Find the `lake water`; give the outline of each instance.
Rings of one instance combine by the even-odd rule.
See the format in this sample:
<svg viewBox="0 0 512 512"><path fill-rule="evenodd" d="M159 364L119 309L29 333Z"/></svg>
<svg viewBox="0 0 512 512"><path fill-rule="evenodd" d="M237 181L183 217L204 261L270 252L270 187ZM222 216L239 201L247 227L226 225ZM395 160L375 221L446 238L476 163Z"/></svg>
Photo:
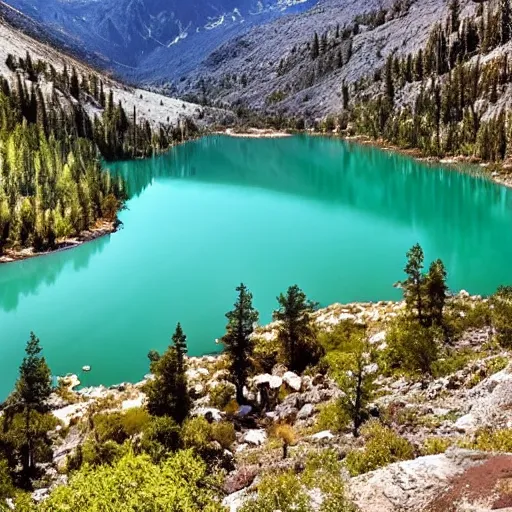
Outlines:
<svg viewBox="0 0 512 512"><path fill-rule="evenodd" d="M295 282L322 305L338 302L398 299L401 295L392 285L402 277L406 250L419 241L429 261L440 256L448 269L450 287L480 294L492 293L499 284L512 283L512 191L478 177L424 165L402 156L326 138L299 136L281 139L243 139L215 135L177 147L164 156L144 161L124 162L109 166L126 177L131 198L121 216L125 228L117 233L72 250L0 267L0 399L5 398L13 385L30 330L37 332L53 374L78 373L84 385L115 383L142 378L148 370L146 355L150 349L164 350L178 320L188 336L189 352L194 356L218 350L214 340L223 335L225 315L235 301L235 288L242 280L252 291L263 322L269 321L279 293ZM93 367L89 375L81 372L83 364Z"/></svg>

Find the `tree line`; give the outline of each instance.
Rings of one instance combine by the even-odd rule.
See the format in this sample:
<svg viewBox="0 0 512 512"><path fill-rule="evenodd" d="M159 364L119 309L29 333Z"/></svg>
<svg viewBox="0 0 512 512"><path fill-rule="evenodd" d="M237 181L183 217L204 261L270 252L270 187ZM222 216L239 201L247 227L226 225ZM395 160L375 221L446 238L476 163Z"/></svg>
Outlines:
<svg viewBox="0 0 512 512"><path fill-rule="evenodd" d="M163 125L157 130L153 129L147 120L138 122L136 108L128 115L120 102L116 103L112 90L107 91L101 78L93 73L80 77L74 67L70 72L65 64L60 72L44 61L34 62L28 52L25 58L18 59L9 53L6 65L15 73L12 82L0 76L0 212L0 254L7 248L33 247L37 251L52 250L59 239L77 235L93 226L100 218L114 223L126 197L123 180L112 176L102 168L101 159L111 160L149 156L195 134L197 130L192 121L185 121L181 126ZM100 113L91 118L85 107L86 103L96 107ZM44 81L52 86L49 94L42 85Z"/></svg>

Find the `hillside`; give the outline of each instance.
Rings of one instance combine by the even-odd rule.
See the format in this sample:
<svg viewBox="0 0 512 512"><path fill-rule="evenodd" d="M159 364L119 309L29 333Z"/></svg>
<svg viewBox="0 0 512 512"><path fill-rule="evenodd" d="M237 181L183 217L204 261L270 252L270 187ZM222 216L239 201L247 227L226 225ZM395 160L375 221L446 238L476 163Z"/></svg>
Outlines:
<svg viewBox="0 0 512 512"><path fill-rule="evenodd" d="M390 54L399 56L417 52L425 43L434 24L445 20L449 3L445 0L404 0L370 1L350 0L345 2L326 0L305 13L256 28L244 35L233 39L211 54L199 68L179 84L180 93L194 93L199 99L204 89L208 98L215 102L245 106L252 109L282 112L286 116L303 116L313 119L343 111L341 90L343 82L353 84L382 68ZM324 35L329 39L324 54L317 59L311 58L311 49L316 32L320 38ZM474 4L468 1L463 4L462 17L474 12ZM383 16L377 27L371 15L383 10ZM352 34L355 23L358 27L357 35ZM343 63L337 64L339 52ZM342 34L346 28L350 31L347 35Z"/></svg>
<svg viewBox="0 0 512 512"><path fill-rule="evenodd" d="M132 112L134 107L137 108L141 120L148 120L155 129L161 125L177 124L181 118L192 118L199 124L204 126L212 121L216 121L223 116L222 112L209 109L187 102L171 98L140 89L127 86L105 74L101 73L73 57L47 44L40 42L41 39L48 39L56 44L61 44L42 33L39 26L39 41L14 26L27 26L30 32L34 31L38 28L32 26L33 21L15 10L4 2L0 2L0 74L6 77L14 76L5 63L8 53L23 59L28 51L34 60L40 59L51 63L59 72L65 65L70 69L75 68L79 74L87 75L91 73L99 74L108 88L112 90L115 98L119 99L127 112ZM94 105L90 104L85 106L92 114L97 110ZM73 52L76 48L72 46L68 49Z"/></svg>
<svg viewBox="0 0 512 512"><path fill-rule="evenodd" d="M91 55L96 54L105 60L104 65L124 78L139 82L143 79L153 83L163 79L178 79L184 74L191 71L212 51L220 44L239 34L246 32L251 27L260 25L289 13L299 12L314 4L316 0L217 0L213 3L194 0L189 2L153 0L108 0L101 2L93 0L83 0L70 2L59 0L8 0L7 2L45 25L53 34L66 36Z"/></svg>

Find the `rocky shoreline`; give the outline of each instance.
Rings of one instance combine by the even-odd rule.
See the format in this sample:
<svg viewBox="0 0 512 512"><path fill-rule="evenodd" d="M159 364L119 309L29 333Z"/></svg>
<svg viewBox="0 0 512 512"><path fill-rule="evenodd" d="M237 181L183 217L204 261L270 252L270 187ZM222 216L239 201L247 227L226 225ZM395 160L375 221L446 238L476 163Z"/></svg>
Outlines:
<svg viewBox="0 0 512 512"><path fill-rule="evenodd" d="M354 477L344 476L347 495L361 512L400 512L404 510L424 511L428 505L434 512L445 510L442 504L462 491L456 486L459 478L479 479L480 471L493 476L492 485L479 483L478 500L491 506L499 494L495 487L505 478L501 473L504 464L512 469L512 455L501 456L472 448L475 435L483 428L512 428L508 410L512 407L512 366L508 350L491 348L492 332L487 328L468 329L456 343L454 350L473 354L462 367L445 376L424 381L403 376L393 377L380 375L376 381L378 393L372 406L372 414L384 419L415 449L415 457ZM231 389L225 355L188 357L187 375L193 403L192 416L204 416L209 422L232 421L236 424L236 439L231 448L223 452L228 471L224 485L224 504L230 512L236 512L254 495L265 472L302 467L307 454L330 450L342 458L351 450L364 448L365 439L334 430L325 423L325 411L335 405L342 393L334 381L322 373L298 375L279 364L270 371L250 377L245 393L248 402L261 409L262 390L266 389L265 400L269 400L263 417L249 404L229 413L214 401L219 390ZM96 412L122 412L143 406L145 402L144 385L153 376L147 375L143 381L107 387L97 386L74 391L77 381L76 376L64 377L59 393L53 395L51 405L54 415L68 434L54 446L54 468L57 476L51 485L37 491L37 499L43 499L54 486L65 483L59 473L65 466L67 459L86 438L81 423ZM387 325L404 311L404 302L382 301L375 303L334 304L315 312L314 320L320 330L330 330L340 322L347 321L366 325L370 343L378 350L386 345ZM281 444L273 435L273 426L284 423L291 425L297 435L297 441L289 449L289 457L283 461ZM471 309L488 300L462 291L449 301ZM257 328L255 336L260 342L273 341L276 333L276 323ZM490 509L452 508L456 512ZM314 498L322 501L321 493Z"/></svg>

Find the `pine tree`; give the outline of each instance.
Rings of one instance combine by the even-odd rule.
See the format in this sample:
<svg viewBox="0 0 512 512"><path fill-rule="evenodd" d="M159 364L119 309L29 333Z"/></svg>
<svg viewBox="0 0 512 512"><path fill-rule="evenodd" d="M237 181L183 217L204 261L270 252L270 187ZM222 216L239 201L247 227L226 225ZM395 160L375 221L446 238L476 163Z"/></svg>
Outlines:
<svg viewBox="0 0 512 512"><path fill-rule="evenodd" d="M424 252L419 244L415 244L407 253L407 263L404 271L407 275L407 279L401 283L407 307L410 312L415 316L422 325L425 319L424 314L424 310L425 278L423 272Z"/></svg>
<svg viewBox="0 0 512 512"><path fill-rule="evenodd" d="M286 295L282 294L278 297L279 309L273 312L273 318L280 323L278 330L278 340L283 348L288 369L301 373L307 366L317 363L322 354L322 349L316 340L316 334L311 317L313 310L313 304L307 300L305 293L296 285L288 287Z"/></svg>
<svg viewBox="0 0 512 512"><path fill-rule="evenodd" d="M452 33L458 31L460 22L460 10L461 12L460 0L451 0L449 10L450 8L450 30Z"/></svg>
<svg viewBox="0 0 512 512"><path fill-rule="evenodd" d="M156 416L171 416L179 425L185 420L189 413L191 406L191 402L188 390L188 386L183 359L186 352L186 337L183 332L179 323L172 338L175 345L170 345L161 357L156 351L151 351L148 355L150 362L150 370L155 377L146 384L147 408L150 414Z"/></svg>
<svg viewBox="0 0 512 512"><path fill-rule="evenodd" d="M386 95L391 104L394 100L395 89L394 91L393 72L393 55L389 55L386 62L385 73L385 79Z"/></svg>
<svg viewBox="0 0 512 512"><path fill-rule="evenodd" d="M77 100L81 99L80 98L80 89L78 76L75 68L73 66L70 82L70 94Z"/></svg>
<svg viewBox="0 0 512 512"><path fill-rule="evenodd" d="M226 328L226 333L221 340L225 347L225 351L228 356L230 363L230 371L236 390L236 399L239 404L244 403L243 389L245 385L250 370L253 351L254 346L251 338L254 328L254 324L258 321L259 315L252 305L252 295L243 283L235 289L238 293L238 298L234 305L234 309L226 314L228 321Z"/></svg>
<svg viewBox="0 0 512 512"><path fill-rule="evenodd" d="M311 57L314 61L319 55L320 51L318 34L315 31L314 36L311 51Z"/></svg>
<svg viewBox="0 0 512 512"><path fill-rule="evenodd" d="M31 433L31 418L34 412L42 413L47 410L46 402L50 396L52 390L51 381L51 373L45 359L41 354L40 340L32 332L25 348L25 356L19 369L19 377L16 383L14 392L7 400L8 407L12 407L12 411L22 411L25 419L25 447L22 459L23 471L26 478L31 475L35 467L36 461L33 440Z"/></svg>
<svg viewBox="0 0 512 512"><path fill-rule="evenodd" d="M447 274L443 263L439 258L437 260L431 263L426 279L426 291L427 301L426 308L428 311L430 325L441 326L443 325L443 313L447 295L448 288L446 282Z"/></svg>
<svg viewBox="0 0 512 512"><path fill-rule="evenodd" d="M511 23L511 13L510 0L500 0L499 7L499 20L500 40L500 44L503 45L507 43L510 39Z"/></svg>

